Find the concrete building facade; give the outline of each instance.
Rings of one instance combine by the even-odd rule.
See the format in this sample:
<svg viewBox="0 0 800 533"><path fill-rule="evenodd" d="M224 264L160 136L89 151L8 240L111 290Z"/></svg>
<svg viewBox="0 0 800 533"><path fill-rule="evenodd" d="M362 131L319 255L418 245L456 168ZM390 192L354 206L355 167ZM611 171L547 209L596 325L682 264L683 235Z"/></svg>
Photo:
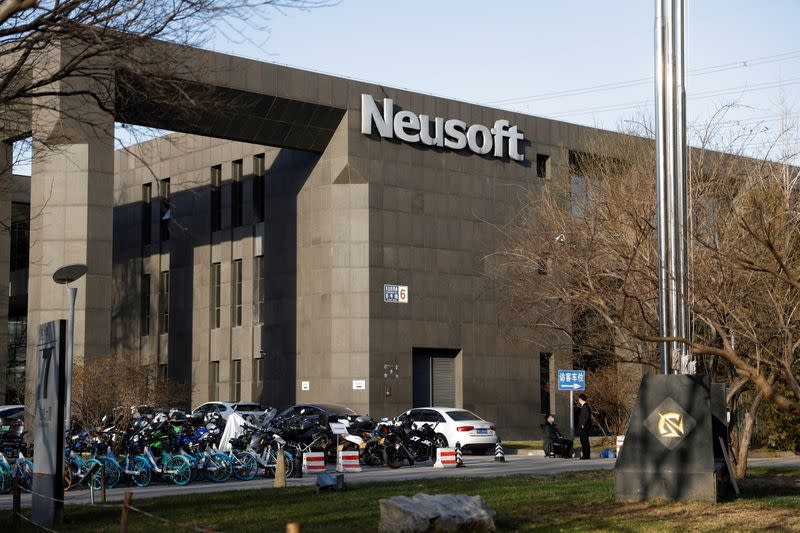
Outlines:
<svg viewBox="0 0 800 533"><path fill-rule="evenodd" d="M501 318L499 297L485 276L486 260L500 243L496 226L508 223L528 196L568 190L570 150L584 150L602 132L561 122L204 51L183 49L191 83L215 88L223 104L189 121L143 101L120 97L115 114L100 110L87 98L63 97L59 110L33 119L34 160L31 190L31 245L28 298L28 376L35 375L36 324L66 315L66 291L50 282L51 273L63 263L86 262L90 274L80 281L76 328L76 359L86 364L99 355L133 356L157 365L162 374L191 385L192 405L211 399L254 400L279 407L304 402L335 402L374 416L392 416L415 405L436 403L469 409L496 423L504 439L538 436L541 412L546 409L568 418L567 396L554 390L556 368L571 368L571 351L563 345L530 344L512 340L508 333L516 324ZM183 132L114 153L111 130L114 120ZM407 303L386 302L385 285L408 286Z"/></svg>

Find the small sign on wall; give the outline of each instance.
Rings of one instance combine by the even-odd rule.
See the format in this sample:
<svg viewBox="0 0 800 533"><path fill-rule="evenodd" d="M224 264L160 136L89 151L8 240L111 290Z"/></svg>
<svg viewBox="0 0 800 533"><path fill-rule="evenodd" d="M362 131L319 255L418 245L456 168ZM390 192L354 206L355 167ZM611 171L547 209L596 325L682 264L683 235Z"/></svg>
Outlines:
<svg viewBox="0 0 800 533"><path fill-rule="evenodd" d="M301 381L301 389L302 391L306 391L310 390L310 381Z"/></svg>
<svg viewBox="0 0 800 533"><path fill-rule="evenodd" d="M353 380L352 385L353 390L365 390L366 388L366 384L365 380Z"/></svg>
<svg viewBox="0 0 800 533"><path fill-rule="evenodd" d="M408 286L385 284L384 287L384 302L389 303L408 303L408 299L409 295Z"/></svg>

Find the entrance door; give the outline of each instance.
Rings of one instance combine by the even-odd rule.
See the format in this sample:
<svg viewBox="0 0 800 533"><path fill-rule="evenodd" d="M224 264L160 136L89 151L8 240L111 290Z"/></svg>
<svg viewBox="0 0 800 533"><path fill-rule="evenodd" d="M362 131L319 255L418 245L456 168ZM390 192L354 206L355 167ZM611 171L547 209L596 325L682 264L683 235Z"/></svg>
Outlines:
<svg viewBox="0 0 800 533"><path fill-rule="evenodd" d="M460 350L454 349L431 349L413 348L413 408L430 406L443 407L455 407L456 395L455 358Z"/></svg>

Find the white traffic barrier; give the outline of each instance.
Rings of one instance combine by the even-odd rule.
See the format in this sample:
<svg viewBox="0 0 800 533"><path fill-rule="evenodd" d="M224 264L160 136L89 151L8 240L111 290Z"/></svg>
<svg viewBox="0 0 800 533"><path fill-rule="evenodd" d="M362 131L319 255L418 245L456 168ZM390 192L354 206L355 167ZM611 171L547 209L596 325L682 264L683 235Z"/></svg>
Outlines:
<svg viewBox="0 0 800 533"><path fill-rule="evenodd" d="M324 452L307 452L303 454L303 459L302 468L303 474L318 474L326 471L325 455Z"/></svg>
<svg viewBox="0 0 800 533"><path fill-rule="evenodd" d="M504 452L501 441L498 437L497 443L496 441L495 454L494 461L497 462L505 462L505 457Z"/></svg>
<svg viewBox="0 0 800 533"><path fill-rule="evenodd" d="M337 454L337 463L336 472L361 472L361 467L359 459L359 451L351 451L339 450Z"/></svg>
<svg viewBox="0 0 800 533"><path fill-rule="evenodd" d="M434 464L434 468L452 468L457 466L456 457L456 450L453 448L437 448L437 454L436 461Z"/></svg>
<svg viewBox="0 0 800 533"><path fill-rule="evenodd" d="M616 456L619 457L619 455L624 443L625 437L624 435L618 435L616 438Z"/></svg>

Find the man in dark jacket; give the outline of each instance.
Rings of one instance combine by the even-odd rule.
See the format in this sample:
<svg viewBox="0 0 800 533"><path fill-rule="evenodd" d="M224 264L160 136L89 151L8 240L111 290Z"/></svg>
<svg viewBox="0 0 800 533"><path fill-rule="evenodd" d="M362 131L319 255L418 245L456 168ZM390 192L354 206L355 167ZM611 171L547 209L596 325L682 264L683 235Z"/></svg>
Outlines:
<svg viewBox="0 0 800 533"><path fill-rule="evenodd" d="M589 434L591 427L591 411L587 402L587 396L582 393L578 395L577 403L580 407L580 411L578 419L579 433L582 452L581 460L586 460L590 459L590 449Z"/></svg>
<svg viewBox="0 0 800 533"><path fill-rule="evenodd" d="M570 457L572 452L573 444L572 440L566 439L560 432L555 424L555 416L551 414L547 414L545 420L545 424L542 425L543 433L543 447L546 457L554 457L558 456L566 458Z"/></svg>

